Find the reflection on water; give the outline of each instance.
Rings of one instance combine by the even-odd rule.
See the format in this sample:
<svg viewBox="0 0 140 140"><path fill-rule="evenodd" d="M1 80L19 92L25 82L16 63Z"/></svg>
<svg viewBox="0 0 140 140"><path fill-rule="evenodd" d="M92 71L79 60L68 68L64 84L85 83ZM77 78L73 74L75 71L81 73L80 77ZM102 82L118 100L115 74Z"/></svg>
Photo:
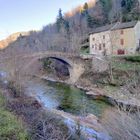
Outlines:
<svg viewBox="0 0 140 140"><path fill-rule="evenodd" d="M72 86L69 86L65 84L53 82L45 81L41 80L43 81L30 82L29 84L29 88L28 89L33 96L34 93L34 96L42 102L47 108L51 109L53 108L65 111L71 113L75 115L87 115L85 114L89 113L93 114L97 116L101 116L102 112L109 107L110 107L108 104L102 101L92 99L85 94L85 91L83 91L79 89Z"/></svg>

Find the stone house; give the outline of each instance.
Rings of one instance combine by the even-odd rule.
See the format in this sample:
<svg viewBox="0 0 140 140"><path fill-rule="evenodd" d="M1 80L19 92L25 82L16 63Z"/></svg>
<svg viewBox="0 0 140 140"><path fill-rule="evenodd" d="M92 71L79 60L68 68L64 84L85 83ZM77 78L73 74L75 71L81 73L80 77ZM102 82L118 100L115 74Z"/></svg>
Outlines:
<svg viewBox="0 0 140 140"><path fill-rule="evenodd" d="M140 21L133 21L131 22L121 23L119 22L114 24L108 25L94 29L94 31L89 34L90 53L90 54L101 55L112 55L110 54L117 55L129 55L134 54L139 51L140 51Z"/></svg>

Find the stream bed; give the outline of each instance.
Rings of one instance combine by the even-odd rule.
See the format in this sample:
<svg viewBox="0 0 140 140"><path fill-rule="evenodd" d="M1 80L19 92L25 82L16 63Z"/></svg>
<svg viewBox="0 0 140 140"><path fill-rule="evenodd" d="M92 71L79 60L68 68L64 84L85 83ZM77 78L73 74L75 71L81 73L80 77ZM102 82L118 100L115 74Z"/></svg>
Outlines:
<svg viewBox="0 0 140 140"><path fill-rule="evenodd" d="M105 102L104 101L96 100L92 99L90 96L86 95L85 91L79 89L73 86L70 86L66 84L57 82L53 82L44 80L41 80L37 78L32 79L26 83L26 94L35 98L42 104L44 108L48 109L51 111L55 111L56 115L60 115L64 118L64 122L68 127L70 131L74 134L75 128L78 127L77 120L75 119L79 118L83 118L91 114L91 115L94 114L98 118L102 117L102 115L107 108L108 110L111 106ZM86 137L86 140L111 140L111 138L105 130L97 131L93 128L97 128L92 123L95 121L91 119L89 125L85 124L87 123L83 121L79 122L81 123L79 128L82 134L84 134L84 137ZM5 85L5 81L3 78L3 72L0 76L0 78L4 83Z"/></svg>
<svg viewBox="0 0 140 140"><path fill-rule="evenodd" d="M101 117L103 112L111 106L107 103L99 100L94 100L85 93L85 91L79 89L73 86L71 86L61 83L48 81L42 80L35 80L34 82L32 81L29 82L28 90L30 94L39 100L43 105L49 109L54 109L63 110L63 111L71 114L80 116L84 116L88 114L93 114L98 117Z"/></svg>
<svg viewBox="0 0 140 140"><path fill-rule="evenodd" d="M77 120L75 119L80 118L84 118L89 115L94 115L98 118L102 117L103 112L111 107L110 104L107 103L103 101L97 100L92 99L90 96L86 95L85 91L84 91L73 86L68 85L63 83L41 80L35 78L34 80L29 81L27 88L27 92L29 95L34 97L48 110L57 112L56 114L61 116L64 118L64 122L68 127L73 134L75 133L75 128L78 127ZM87 123L83 121L80 122L80 130L83 135L84 133L84 138L86 135L86 140L111 140L111 138L108 134L108 132L107 132L102 129L98 131L97 132L94 128L96 127L93 122L93 125L92 123L92 119L87 119L90 121L89 125L84 125ZM97 121L97 127L99 126L100 127Z"/></svg>
<svg viewBox="0 0 140 140"><path fill-rule="evenodd" d="M60 114L65 118L64 122L68 127L72 133L76 133L74 131L78 124L77 123L73 118L78 116L80 118L92 114L98 117L102 117L103 112L111 107L109 104L103 101L93 99L87 95L86 95L85 91L84 91L73 86L68 85L63 83L41 80L35 78L28 82L26 89L27 89L27 93L31 96L35 97L40 103L42 103L45 108L51 110L58 110L60 116ZM102 130L99 132L88 126L84 124L80 125L80 130L83 135L84 133L84 138L86 135L86 140L111 140L111 138L106 131ZM91 122L92 124L92 120L90 120Z"/></svg>

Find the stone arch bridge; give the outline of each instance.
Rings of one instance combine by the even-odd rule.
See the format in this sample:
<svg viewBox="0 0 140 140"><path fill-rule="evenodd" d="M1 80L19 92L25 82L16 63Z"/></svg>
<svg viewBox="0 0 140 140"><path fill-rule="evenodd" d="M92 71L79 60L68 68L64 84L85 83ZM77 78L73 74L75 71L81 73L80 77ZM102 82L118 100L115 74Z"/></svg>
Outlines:
<svg viewBox="0 0 140 140"><path fill-rule="evenodd" d="M70 77L68 81L70 83L75 83L83 73L85 69L84 61L83 60L79 55L72 53L67 53L57 52L48 51L44 52L39 52L30 54L22 55L18 55L14 56L14 58L11 55L11 58L9 57L2 57L4 58L0 59L0 63L7 60L8 61L13 60L11 59L16 59L17 60L17 64L22 58L22 61L20 65L22 65L22 71L26 71L27 69L31 68L34 63L40 59L45 58L50 58L55 59L62 62L63 63L67 65L69 71Z"/></svg>

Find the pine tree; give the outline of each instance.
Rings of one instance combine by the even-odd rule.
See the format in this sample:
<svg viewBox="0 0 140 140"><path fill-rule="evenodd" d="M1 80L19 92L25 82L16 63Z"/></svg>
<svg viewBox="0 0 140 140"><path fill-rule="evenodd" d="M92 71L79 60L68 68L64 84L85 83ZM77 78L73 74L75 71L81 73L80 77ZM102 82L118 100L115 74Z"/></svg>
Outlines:
<svg viewBox="0 0 140 140"><path fill-rule="evenodd" d="M121 2L121 7L122 7L126 6L126 2L127 1L123 0Z"/></svg>
<svg viewBox="0 0 140 140"><path fill-rule="evenodd" d="M123 0L121 1L122 13L122 21L125 22L126 22L138 19L139 16L140 15L135 13L134 15L133 12L134 8L133 10L134 4L138 1L134 0Z"/></svg>
<svg viewBox="0 0 140 140"><path fill-rule="evenodd" d="M88 6L87 2L86 2L83 7L84 10L87 11L88 11Z"/></svg>
<svg viewBox="0 0 140 140"><path fill-rule="evenodd" d="M83 7L82 15L85 17L88 15L88 4L86 2Z"/></svg>
<svg viewBox="0 0 140 140"><path fill-rule="evenodd" d="M133 6L134 2L134 0L122 0L121 3L121 7L125 9L124 10L127 12L130 12Z"/></svg>
<svg viewBox="0 0 140 140"><path fill-rule="evenodd" d="M108 14L110 11L112 7L112 0L99 0L100 3L102 7L104 14L104 15L106 22L108 22L109 16L108 15L110 14Z"/></svg>
<svg viewBox="0 0 140 140"><path fill-rule="evenodd" d="M65 29L67 33L68 35L70 30L69 22L65 20L64 21Z"/></svg>
<svg viewBox="0 0 140 140"><path fill-rule="evenodd" d="M132 8L133 4L133 1L135 0L126 0L126 8L128 12L130 12Z"/></svg>
<svg viewBox="0 0 140 140"><path fill-rule="evenodd" d="M62 13L62 11L63 10L59 9L58 16L56 22L58 32L60 32L61 27L63 26L64 20Z"/></svg>
<svg viewBox="0 0 140 140"><path fill-rule="evenodd" d="M93 28L96 23L95 19L88 14L87 17L87 24L88 28Z"/></svg>
<svg viewBox="0 0 140 140"><path fill-rule="evenodd" d="M60 20L63 20L62 11L60 7L59 11L59 15L58 16Z"/></svg>
<svg viewBox="0 0 140 140"><path fill-rule="evenodd" d="M68 28L70 28L69 23L67 20L65 20L62 14L62 10L60 9L59 8L58 16L56 22L58 32L60 32L61 28L64 28L65 29L67 34L68 34L70 29Z"/></svg>

